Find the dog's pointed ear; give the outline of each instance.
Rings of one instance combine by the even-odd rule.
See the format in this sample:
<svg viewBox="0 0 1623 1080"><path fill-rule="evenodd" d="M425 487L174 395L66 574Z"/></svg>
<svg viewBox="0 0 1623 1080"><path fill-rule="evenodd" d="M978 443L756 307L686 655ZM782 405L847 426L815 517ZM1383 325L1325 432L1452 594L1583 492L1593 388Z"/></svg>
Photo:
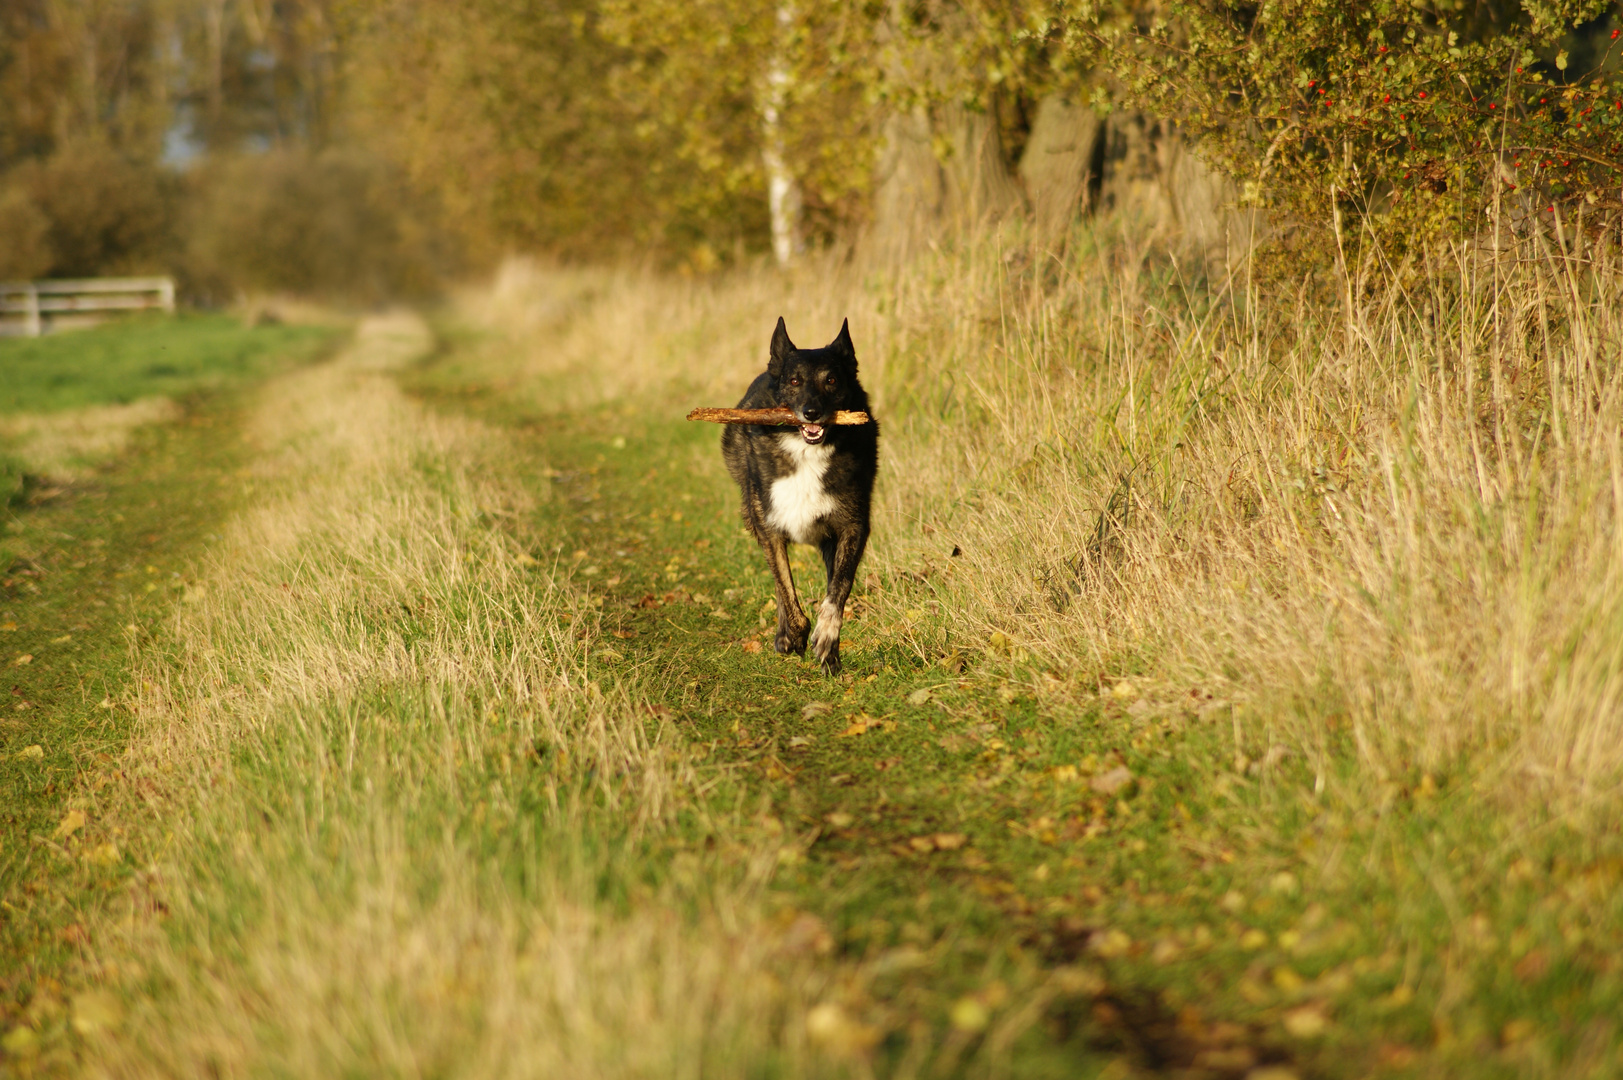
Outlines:
<svg viewBox="0 0 1623 1080"><path fill-rule="evenodd" d="M842 320L841 330L829 348L848 362L851 370L855 372L857 364L854 348L848 329L848 320Z"/></svg>
<svg viewBox="0 0 1623 1080"><path fill-rule="evenodd" d="M770 344L768 372L774 377L780 376L784 364L796 349L788 335L784 320L780 315Z"/></svg>

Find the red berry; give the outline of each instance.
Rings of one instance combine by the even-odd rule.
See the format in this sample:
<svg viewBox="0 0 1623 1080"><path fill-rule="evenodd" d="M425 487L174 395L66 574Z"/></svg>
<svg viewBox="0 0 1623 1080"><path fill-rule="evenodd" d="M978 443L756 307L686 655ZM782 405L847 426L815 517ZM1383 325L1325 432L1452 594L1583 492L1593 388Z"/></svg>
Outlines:
<svg viewBox="0 0 1623 1080"><path fill-rule="evenodd" d="M1420 91L1418 96L1423 99L1427 96L1426 91Z"/></svg>

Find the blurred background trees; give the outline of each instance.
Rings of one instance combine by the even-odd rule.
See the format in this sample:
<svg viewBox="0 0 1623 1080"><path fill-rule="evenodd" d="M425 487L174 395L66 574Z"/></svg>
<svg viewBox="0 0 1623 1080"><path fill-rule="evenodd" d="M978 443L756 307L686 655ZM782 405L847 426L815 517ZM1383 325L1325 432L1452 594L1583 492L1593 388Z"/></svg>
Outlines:
<svg viewBox="0 0 1623 1080"><path fill-rule="evenodd" d="M1614 213L1622 185L1613 5L1592 0L1283 1L1271 4L1033 0L640 0L10 0L0 7L0 278L171 270L195 302L224 303L243 291L296 290L365 301L419 293L516 249L578 259L645 258L695 271L806 247L859 246L872 258L897 260L971 222L1026 221L1038 243L1062 243L1081 214L1100 211L1199 251L1211 266L1248 247L1261 227L1316 230L1342 212L1383 218L1412 238L1443 222L1471 230L1490 199Z"/></svg>

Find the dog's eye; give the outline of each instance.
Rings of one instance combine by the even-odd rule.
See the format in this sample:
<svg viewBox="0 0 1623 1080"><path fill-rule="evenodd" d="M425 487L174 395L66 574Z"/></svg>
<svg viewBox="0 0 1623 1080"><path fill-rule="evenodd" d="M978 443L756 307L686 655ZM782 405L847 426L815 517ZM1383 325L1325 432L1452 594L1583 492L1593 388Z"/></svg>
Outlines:
<svg viewBox="0 0 1623 1080"><path fill-rule="evenodd" d="M798 376L790 378L789 385L792 387L798 387L802 384L802 380Z"/></svg>
<svg viewBox="0 0 1623 1080"><path fill-rule="evenodd" d="M832 376L825 380L825 388L829 390L835 389L836 381Z"/></svg>

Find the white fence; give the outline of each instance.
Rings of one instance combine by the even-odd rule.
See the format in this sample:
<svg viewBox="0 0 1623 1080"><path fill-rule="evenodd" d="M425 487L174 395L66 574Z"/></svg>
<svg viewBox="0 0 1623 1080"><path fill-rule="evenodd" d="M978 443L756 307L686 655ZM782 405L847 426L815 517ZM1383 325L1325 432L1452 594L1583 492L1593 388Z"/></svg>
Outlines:
<svg viewBox="0 0 1623 1080"><path fill-rule="evenodd" d="M168 277L60 279L25 282L0 283L0 336L38 336L49 331L98 322L109 313L122 311L160 309L172 314L175 308L175 287L173 279Z"/></svg>

